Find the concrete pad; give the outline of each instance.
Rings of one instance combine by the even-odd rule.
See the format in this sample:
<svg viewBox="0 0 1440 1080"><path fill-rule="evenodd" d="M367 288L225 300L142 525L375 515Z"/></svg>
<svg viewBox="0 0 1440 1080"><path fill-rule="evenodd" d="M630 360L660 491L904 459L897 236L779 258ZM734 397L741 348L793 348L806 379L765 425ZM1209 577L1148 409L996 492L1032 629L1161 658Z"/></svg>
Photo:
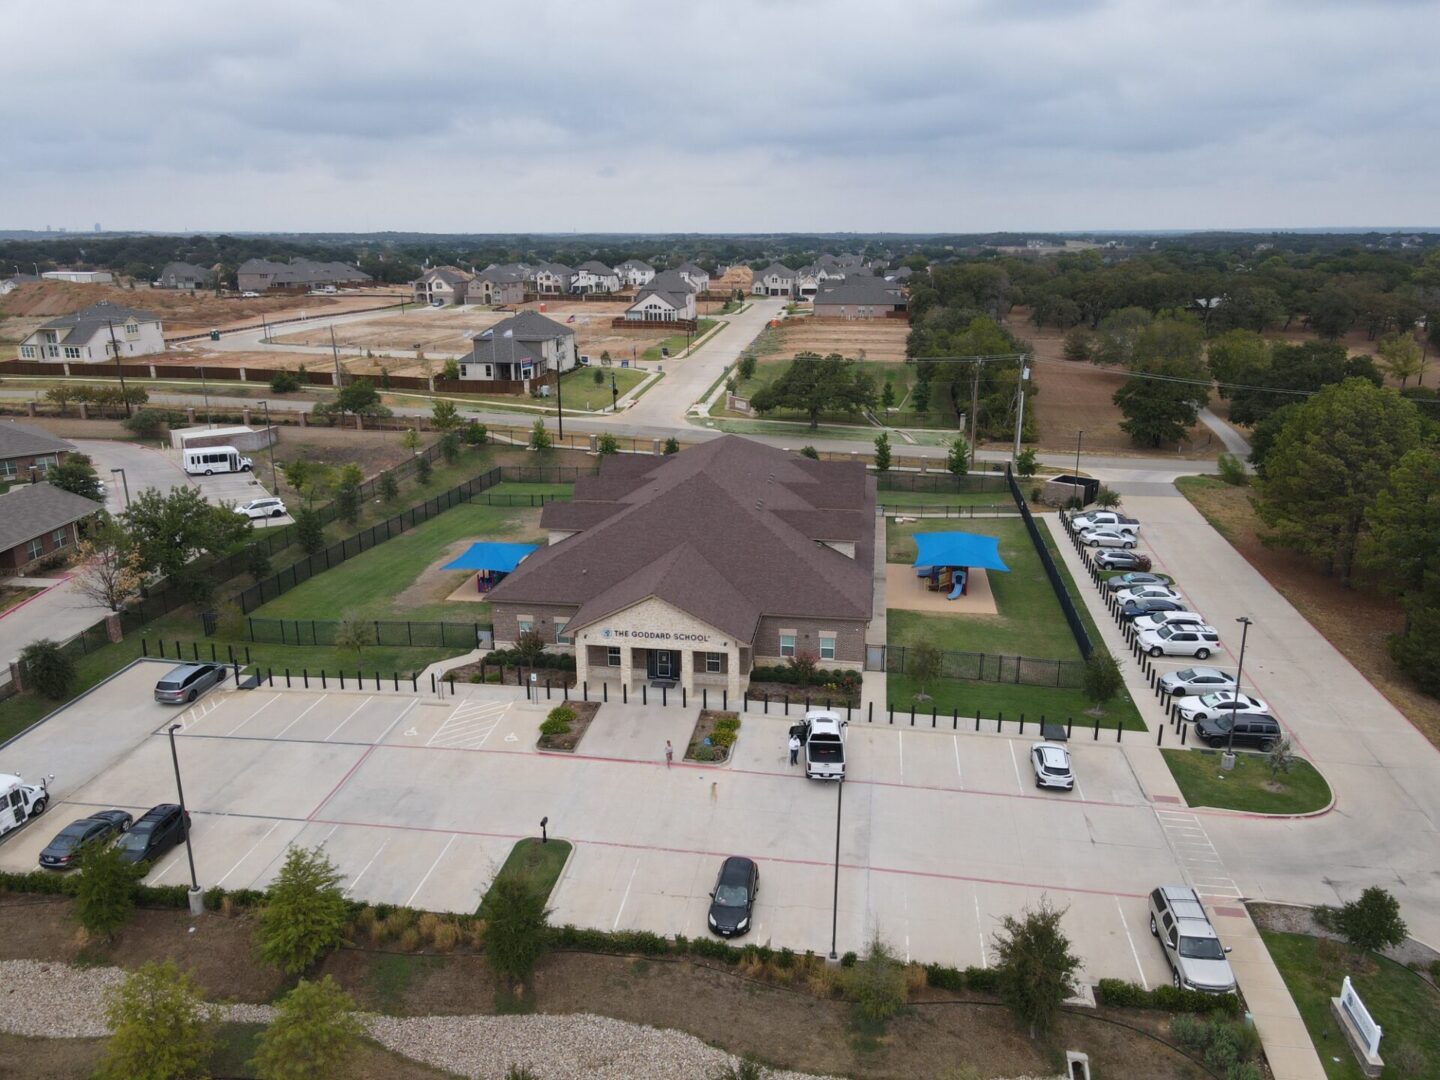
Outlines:
<svg viewBox="0 0 1440 1080"><path fill-rule="evenodd" d="M586 732L579 751L587 756L664 763L666 739L671 741L676 763L681 761L699 715L699 707L684 708L618 704L611 702L601 706Z"/></svg>
<svg viewBox="0 0 1440 1080"><path fill-rule="evenodd" d="M990 585L987 571L983 569L971 570L965 594L953 600L948 599L950 589L930 590L928 580L917 576L913 566L886 564L886 602L890 608L935 613L962 615L997 615L998 609Z"/></svg>

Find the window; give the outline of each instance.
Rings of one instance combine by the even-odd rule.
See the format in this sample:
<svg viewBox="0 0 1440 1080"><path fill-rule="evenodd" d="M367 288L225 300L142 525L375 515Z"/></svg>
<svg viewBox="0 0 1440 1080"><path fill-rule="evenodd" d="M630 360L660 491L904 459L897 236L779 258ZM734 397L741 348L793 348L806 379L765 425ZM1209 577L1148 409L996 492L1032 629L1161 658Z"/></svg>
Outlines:
<svg viewBox="0 0 1440 1080"><path fill-rule="evenodd" d="M57 345L52 344L48 346L47 353L50 358L59 358L60 353Z"/></svg>
<svg viewBox="0 0 1440 1080"><path fill-rule="evenodd" d="M607 648L607 666L613 667L617 667L621 666L621 648L613 645Z"/></svg>
<svg viewBox="0 0 1440 1080"><path fill-rule="evenodd" d="M44 551L43 541L37 538L30 541L27 545L27 552L29 560L34 560L40 558Z"/></svg>
<svg viewBox="0 0 1440 1080"><path fill-rule="evenodd" d="M822 632L819 636L819 655L821 659L825 659L834 660L836 653L836 638L834 634Z"/></svg>
<svg viewBox="0 0 1440 1080"><path fill-rule="evenodd" d="M58 342L58 333L55 331L46 331L44 335L44 340L46 343L53 344Z"/></svg>
<svg viewBox="0 0 1440 1080"><path fill-rule="evenodd" d="M139 327L137 323L127 323L125 327L125 332L127 336L134 336L139 334Z"/></svg>
<svg viewBox="0 0 1440 1080"><path fill-rule="evenodd" d="M782 632L779 636L779 654L783 657L793 657L796 653L796 634L793 631L789 632Z"/></svg>
<svg viewBox="0 0 1440 1080"><path fill-rule="evenodd" d="M23 345L20 350L22 359L34 359L36 356L36 350L35 346L29 345Z"/></svg>
<svg viewBox="0 0 1440 1080"><path fill-rule="evenodd" d="M79 359L81 356L81 351L79 347L75 346L65 346L63 350L64 357L67 359Z"/></svg>
<svg viewBox="0 0 1440 1080"><path fill-rule="evenodd" d="M460 375L463 378L467 377L468 365L464 364L461 364L459 369Z"/></svg>
<svg viewBox="0 0 1440 1080"><path fill-rule="evenodd" d="M38 470L43 474L58 464L58 456L53 454L39 456L35 460L35 464Z"/></svg>
<svg viewBox="0 0 1440 1080"><path fill-rule="evenodd" d="M517 617L517 634L524 634L530 632L534 629L534 622L532 617L528 616Z"/></svg>
<svg viewBox="0 0 1440 1080"><path fill-rule="evenodd" d="M63 528L54 531L51 538L53 543L56 548L62 548L67 545L69 537L67 529Z"/></svg>
<svg viewBox="0 0 1440 1080"><path fill-rule="evenodd" d="M0 479L14 479L17 475L18 470L14 460L0 461Z"/></svg>
<svg viewBox="0 0 1440 1080"><path fill-rule="evenodd" d="M568 621L560 619L555 619L554 626L555 642L560 645L573 645L573 637L565 635L564 630Z"/></svg>
<svg viewBox="0 0 1440 1080"><path fill-rule="evenodd" d="M723 668L723 654L710 652L705 654L705 671L712 674L717 673L721 673Z"/></svg>

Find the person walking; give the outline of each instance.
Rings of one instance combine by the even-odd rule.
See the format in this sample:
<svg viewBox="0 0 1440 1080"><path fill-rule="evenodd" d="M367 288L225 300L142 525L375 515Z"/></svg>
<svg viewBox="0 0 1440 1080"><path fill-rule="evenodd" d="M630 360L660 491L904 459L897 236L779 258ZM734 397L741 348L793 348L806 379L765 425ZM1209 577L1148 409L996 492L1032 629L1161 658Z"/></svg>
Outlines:
<svg viewBox="0 0 1440 1080"><path fill-rule="evenodd" d="M665 749L665 757L667 768L670 768L673 762L673 747L671 741L667 739Z"/></svg>
<svg viewBox="0 0 1440 1080"><path fill-rule="evenodd" d="M788 745L789 753L789 764L794 767L798 762L798 757L802 744L797 734L791 734Z"/></svg>

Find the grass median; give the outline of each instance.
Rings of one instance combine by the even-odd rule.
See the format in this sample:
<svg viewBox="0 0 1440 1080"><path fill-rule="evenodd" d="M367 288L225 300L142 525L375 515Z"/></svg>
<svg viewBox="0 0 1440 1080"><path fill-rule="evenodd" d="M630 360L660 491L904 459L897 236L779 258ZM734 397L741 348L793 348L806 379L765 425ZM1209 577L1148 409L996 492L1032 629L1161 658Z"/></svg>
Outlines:
<svg viewBox="0 0 1440 1080"><path fill-rule="evenodd" d="M1268 814L1302 814L1323 809L1331 801L1331 790L1324 777L1306 759L1294 758L1289 770L1272 777L1265 755L1237 751L1235 768L1227 773L1220 769L1220 750L1184 749L1166 749L1161 751L1188 805Z"/></svg>
<svg viewBox="0 0 1440 1080"><path fill-rule="evenodd" d="M548 899L563 869L571 850L571 844L567 841L552 839L547 842L531 837L517 841L492 883L490 889L503 880L519 880L530 891ZM478 912L485 915L485 901L483 899Z"/></svg>

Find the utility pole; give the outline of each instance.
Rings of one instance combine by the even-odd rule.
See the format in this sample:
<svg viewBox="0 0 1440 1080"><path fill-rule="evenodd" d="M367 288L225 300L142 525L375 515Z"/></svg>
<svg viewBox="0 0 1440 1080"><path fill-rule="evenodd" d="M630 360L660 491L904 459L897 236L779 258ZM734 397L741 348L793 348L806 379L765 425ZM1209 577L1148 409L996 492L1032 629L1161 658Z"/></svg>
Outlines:
<svg viewBox="0 0 1440 1080"><path fill-rule="evenodd" d="M335 384L338 390L343 384L340 362L338 355L338 348L335 337L333 323L329 326L329 330L332 344L332 354L334 359L335 375Z"/></svg>
<svg viewBox="0 0 1440 1080"><path fill-rule="evenodd" d="M1243 666L1249 627L1253 624L1253 620L1248 616L1241 616L1236 621L1242 625L1242 640L1237 669L1235 693L1238 700L1242 690ZM1226 750L1221 763L1222 770L1232 769L1234 765L1233 743L1234 727L1237 718L1233 714L1230 718L1230 726L1227 732Z"/></svg>
<svg viewBox="0 0 1440 1080"><path fill-rule="evenodd" d="M119 349L113 325L113 320L107 320L107 325L109 329L112 347L112 351L114 355L127 419L131 415L131 407L126 391Z"/></svg>
<svg viewBox="0 0 1440 1080"><path fill-rule="evenodd" d="M1018 381L1018 395L1016 417L1016 422L1012 460L1017 459L1021 451L1024 413L1025 393L1025 381L1030 374L1027 360L1021 360Z"/></svg>
<svg viewBox="0 0 1440 1080"><path fill-rule="evenodd" d="M278 493L279 487L273 448L275 439L270 423L268 413L268 398L262 402L264 412L269 458L272 469L272 493Z"/></svg>
<svg viewBox="0 0 1440 1080"><path fill-rule="evenodd" d="M982 365L982 361L977 361L974 366L974 373L972 381L972 396L970 422L971 430L970 440L972 460L978 447L978 387Z"/></svg>
<svg viewBox="0 0 1440 1080"><path fill-rule="evenodd" d="M557 431L559 438L563 440L564 436L563 429L563 405L561 389L562 376L563 374L557 362L555 377L555 383L557 403Z"/></svg>

